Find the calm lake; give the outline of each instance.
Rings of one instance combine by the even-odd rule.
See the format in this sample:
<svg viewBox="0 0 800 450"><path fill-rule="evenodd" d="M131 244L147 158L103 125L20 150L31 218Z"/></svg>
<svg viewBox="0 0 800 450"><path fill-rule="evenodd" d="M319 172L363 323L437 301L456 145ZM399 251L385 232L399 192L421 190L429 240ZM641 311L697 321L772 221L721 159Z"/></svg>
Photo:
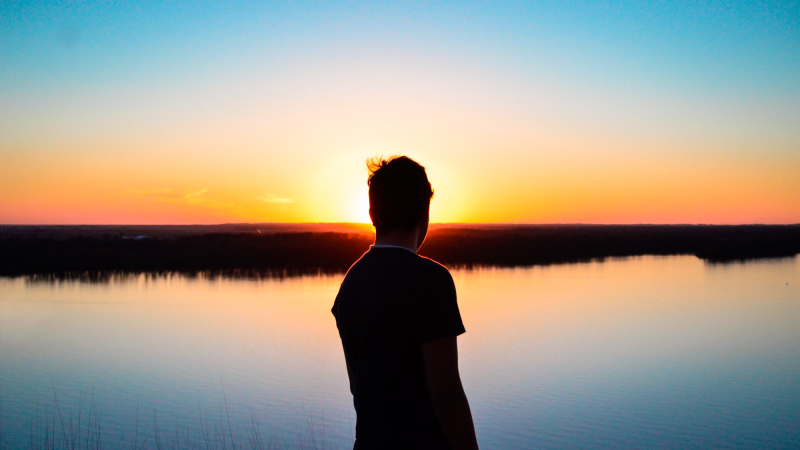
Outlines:
<svg viewBox="0 0 800 450"><path fill-rule="evenodd" d="M483 449L580 448L800 448L800 268L796 258L716 265L689 256L632 258L602 262L513 269L453 270L467 333L459 338L462 377ZM56 430L56 440L76 429L80 409L82 427L99 415L103 448L169 448L178 440L200 448L258 444L254 437L279 448L349 448L355 420L340 343L330 308L344 274L256 279L174 275L113 276L103 282L0 279L0 399L2 403L1 448L26 448Z"/></svg>

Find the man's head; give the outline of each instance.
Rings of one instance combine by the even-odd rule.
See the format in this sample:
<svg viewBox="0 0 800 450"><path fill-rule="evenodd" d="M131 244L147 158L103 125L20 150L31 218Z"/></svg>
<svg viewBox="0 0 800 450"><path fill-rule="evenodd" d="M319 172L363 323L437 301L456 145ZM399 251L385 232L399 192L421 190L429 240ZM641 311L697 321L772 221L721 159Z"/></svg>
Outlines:
<svg viewBox="0 0 800 450"><path fill-rule="evenodd" d="M377 232L383 233L396 232L411 232L423 221L427 224L430 202L433 195L433 191L427 177L424 167L406 156L397 156L386 159L376 157L366 161L370 174L368 178L370 211L370 216Z"/></svg>

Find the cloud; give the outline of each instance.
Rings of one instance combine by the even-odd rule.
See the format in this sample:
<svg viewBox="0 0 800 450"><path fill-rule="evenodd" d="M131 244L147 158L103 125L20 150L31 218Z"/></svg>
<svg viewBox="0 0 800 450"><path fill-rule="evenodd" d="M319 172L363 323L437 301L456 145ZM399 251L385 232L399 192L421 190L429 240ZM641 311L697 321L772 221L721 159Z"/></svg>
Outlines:
<svg viewBox="0 0 800 450"><path fill-rule="evenodd" d="M148 197L155 199L156 201L167 202L196 203L205 200L201 197L208 192L207 188L188 192L184 191L182 192L171 189L128 189L127 192L136 195Z"/></svg>
<svg viewBox="0 0 800 450"><path fill-rule="evenodd" d="M180 192L170 189L131 189L127 191L137 195L148 197L158 202L175 203L192 206L196 206L234 213L240 213L245 210L242 206L205 197L205 194L209 192L208 189L202 189L186 192L187 191Z"/></svg>
<svg viewBox="0 0 800 450"><path fill-rule="evenodd" d="M255 198L258 200L269 203L286 204L293 203L292 199L281 197L274 194L266 194Z"/></svg>
<svg viewBox="0 0 800 450"><path fill-rule="evenodd" d="M190 199L197 198L203 195L209 191L206 189L202 189L197 191L186 194L181 198L186 199Z"/></svg>

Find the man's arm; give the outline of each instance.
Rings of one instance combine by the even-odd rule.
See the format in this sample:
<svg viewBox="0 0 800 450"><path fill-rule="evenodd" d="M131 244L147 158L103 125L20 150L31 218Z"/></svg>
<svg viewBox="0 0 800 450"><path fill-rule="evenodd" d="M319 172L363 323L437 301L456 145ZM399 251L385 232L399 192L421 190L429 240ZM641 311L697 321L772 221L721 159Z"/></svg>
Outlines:
<svg viewBox="0 0 800 450"><path fill-rule="evenodd" d="M426 374L427 384L433 408L446 437L453 450L477 450L478 446L472 417L468 401L464 392L460 378L458 366L457 338L453 336L422 344L422 351Z"/></svg>
<svg viewBox="0 0 800 450"><path fill-rule="evenodd" d="M344 352L347 371L349 382L349 386L351 394L354 395L354 375L353 370L349 361L347 357L347 353L346 351Z"/></svg>

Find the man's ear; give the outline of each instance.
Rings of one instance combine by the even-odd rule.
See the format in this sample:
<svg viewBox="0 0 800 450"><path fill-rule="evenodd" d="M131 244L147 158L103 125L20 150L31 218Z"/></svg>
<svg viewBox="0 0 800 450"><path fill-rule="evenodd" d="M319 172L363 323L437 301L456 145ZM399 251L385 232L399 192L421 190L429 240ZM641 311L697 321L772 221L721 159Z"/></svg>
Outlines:
<svg viewBox="0 0 800 450"><path fill-rule="evenodd" d="M372 210L370 206L369 211L369 216L371 220L374 226L374 220Z"/></svg>
<svg viewBox="0 0 800 450"><path fill-rule="evenodd" d="M429 225L430 221L430 217L429 210L427 210L420 219L419 226L422 228L427 229Z"/></svg>
<svg viewBox="0 0 800 450"><path fill-rule="evenodd" d="M417 250L421 247L425 240L428 232L429 226L429 212L424 214L417 226Z"/></svg>

